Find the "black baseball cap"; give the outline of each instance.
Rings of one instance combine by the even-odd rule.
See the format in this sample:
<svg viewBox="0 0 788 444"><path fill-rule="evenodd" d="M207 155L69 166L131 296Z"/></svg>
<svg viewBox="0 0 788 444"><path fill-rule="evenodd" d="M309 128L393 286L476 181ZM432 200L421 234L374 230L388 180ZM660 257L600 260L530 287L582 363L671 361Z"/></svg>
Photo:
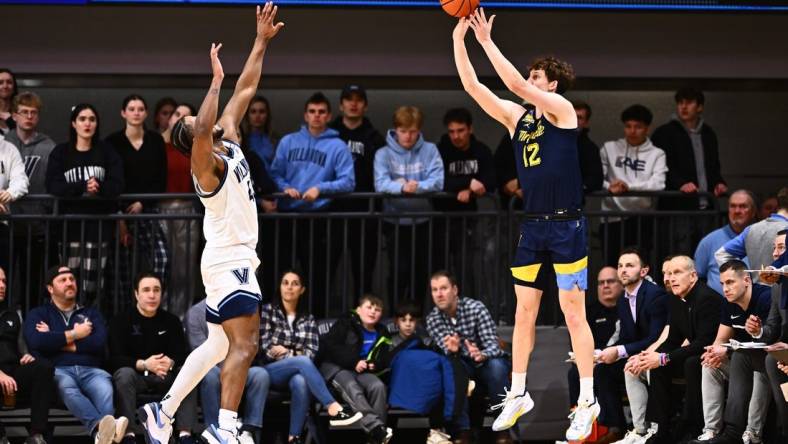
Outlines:
<svg viewBox="0 0 788 444"><path fill-rule="evenodd" d="M73 272L68 266L60 264L62 265L56 265L48 269L45 278L45 285L51 285L56 277L62 274L73 274Z"/></svg>
<svg viewBox="0 0 788 444"><path fill-rule="evenodd" d="M352 94L356 94L360 96L367 103L367 97L365 89L361 86L356 84L351 84L345 86L342 90L340 97L340 101L342 100L349 99Z"/></svg>

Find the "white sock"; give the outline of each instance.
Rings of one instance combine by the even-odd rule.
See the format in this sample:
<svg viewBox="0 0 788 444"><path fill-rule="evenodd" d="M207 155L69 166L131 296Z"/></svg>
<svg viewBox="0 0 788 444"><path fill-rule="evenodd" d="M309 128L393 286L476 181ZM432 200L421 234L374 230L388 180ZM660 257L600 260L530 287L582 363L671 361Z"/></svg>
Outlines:
<svg viewBox="0 0 788 444"><path fill-rule="evenodd" d="M512 372L512 385L510 391L514 396L520 396L525 393L526 385L526 372L518 373Z"/></svg>
<svg viewBox="0 0 788 444"><path fill-rule="evenodd" d="M595 398L593 388L593 377L580 377L580 390L578 400L578 406L584 403L587 405L593 404L595 402Z"/></svg>
<svg viewBox="0 0 788 444"><path fill-rule="evenodd" d="M218 420L219 424L219 432L226 431L232 433L231 437L237 436L237 413L229 410L224 409L220 409L219 414Z"/></svg>
<svg viewBox="0 0 788 444"><path fill-rule="evenodd" d="M203 378L207 372L226 357L229 344L228 339L221 325L208 323L208 337L204 343L190 353L170 389L161 402L161 407L163 411L169 418L173 418L176 411L185 398Z"/></svg>

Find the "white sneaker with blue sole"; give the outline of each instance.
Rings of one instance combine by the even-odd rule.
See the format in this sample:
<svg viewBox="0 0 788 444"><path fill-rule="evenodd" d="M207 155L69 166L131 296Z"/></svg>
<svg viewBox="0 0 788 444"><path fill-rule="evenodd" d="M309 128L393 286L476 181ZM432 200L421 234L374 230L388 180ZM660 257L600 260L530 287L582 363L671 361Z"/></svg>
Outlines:
<svg viewBox="0 0 788 444"><path fill-rule="evenodd" d="M208 444L239 444L238 436L224 437L222 436L218 428L214 425L209 425L204 431L201 435L202 439Z"/></svg>
<svg viewBox="0 0 788 444"><path fill-rule="evenodd" d="M144 436L146 444L168 444L172 433L172 428L171 421L161 409L160 403L155 402L146 404L138 409L138 419L144 430Z"/></svg>

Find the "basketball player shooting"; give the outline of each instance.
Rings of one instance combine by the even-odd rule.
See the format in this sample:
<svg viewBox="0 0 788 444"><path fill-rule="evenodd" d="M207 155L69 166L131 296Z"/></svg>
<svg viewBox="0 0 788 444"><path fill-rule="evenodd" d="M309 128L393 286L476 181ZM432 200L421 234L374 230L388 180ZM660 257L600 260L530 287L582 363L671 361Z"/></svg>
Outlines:
<svg viewBox="0 0 788 444"><path fill-rule="evenodd" d="M210 55L213 76L210 87L196 117L184 117L172 129L172 141L176 148L191 157L191 168L196 190L205 208L204 231L206 242L201 261L201 272L206 291L206 319L208 323L208 336L206 341L189 355L169 391L160 403L146 404L137 411L145 430L147 444L168 444L172 431L172 419L180 404L211 368L224 360L221 372L221 406L218 425L209 424L202 436L210 444L237 443L237 413L249 367L258 350L261 294L254 272L260 263L255 250L258 238L257 213L248 165L240 149L238 127L257 88L261 75L263 57L270 41L284 26L282 22L275 23L277 8L269 2L256 10L257 32L253 47L237 83L233 94L217 122L219 95L224 73L218 56L221 45L212 44Z"/></svg>
<svg viewBox="0 0 788 444"><path fill-rule="evenodd" d="M570 85L574 78L571 65L551 57L537 59L529 69L528 79L524 78L504 56L490 37L495 15L487 19L483 9L477 9L471 16L460 19L453 32L453 40L455 63L464 88L486 113L506 127L512 139L520 186L523 192L525 218L520 227L520 236L511 270L517 301L513 342L513 359L512 388L496 408L503 408L493 425L495 432L515 426L518 418L532 409L534 404L526 389L526 373L535 338L535 325L542 293L547 287L548 267L552 266L556 274L560 305L570 334L580 376L580 395L566 437L568 441L582 440L589 436L600 409L593 395L593 338L585 316L584 293L587 287L587 231L585 219L582 214L582 185L577 152L577 119L572 104L561 95ZM479 81L469 58L464 41L469 27L508 89L533 106L527 109L519 104L498 97Z"/></svg>

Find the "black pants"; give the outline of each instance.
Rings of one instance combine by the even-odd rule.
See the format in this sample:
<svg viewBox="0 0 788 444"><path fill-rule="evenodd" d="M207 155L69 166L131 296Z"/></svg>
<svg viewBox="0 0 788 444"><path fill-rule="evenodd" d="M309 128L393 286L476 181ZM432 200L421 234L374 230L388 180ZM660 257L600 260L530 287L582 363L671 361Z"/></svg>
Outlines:
<svg viewBox="0 0 788 444"><path fill-rule="evenodd" d="M280 260L279 252L286 248L283 244L284 234L282 231L285 225L281 219L266 218L264 215L259 221L259 245L261 264L259 268L261 289L264 301L271 300L278 292L278 287L280 275L285 269L291 266Z"/></svg>
<svg viewBox="0 0 788 444"><path fill-rule="evenodd" d="M329 293L331 286L331 280L339 253L336 247L330 248L337 243L336 227L340 225L338 221L325 218L305 218L279 222L281 232L279 249L278 268L280 272L297 265L305 275L309 308L311 313L317 318L326 317L329 311L337 312L341 311L336 302L330 298ZM278 280L273 287L278 289Z"/></svg>
<svg viewBox="0 0 788 444"><path fill-rule="evenodd" d="M672 382L674 378L684 378L686 382L686 390L684 398L684 408L682 412L682 421L691 427L699 429L703 426L701 384L701 372L699 356L695 356L682 361L676 360L669 362L667 366L657 368L650 371L650 384L648 390L648 401L645 420L659 424L659 434L663 437L673 432L680 436L684 432L680 430L671 430L670 421L676 406L680 405L681 399L673 389Z"/></svg>
<svg viewBox="0 0 788 444"><path fill-rule="evenodd" d="M15 297L14 304L18 303L23 313L41 304L48 297L44 285L44 272L57 261L56 245L47 245L47 240L44 235L38 235L32 232L29 238L26 233L16 233L13 240L14 244L13 264L18 273L13 273L20 278L14 286L16 290L11 294ZM8 274L8 268L4 268Z"/></svg>
<svg viewBox="0 0 788 444"><path fill-rule="evenodd" d="M18 390L17 406L24 403L30 405L31 430L30 434L46 434L48 430L48 414L53 399L57 392L54 381L54 367L47 359L37 359L31 363L24 365L19 365L0 368L5 373L12 376L16 381Z"/></svg>
<svg viewBox="0 0 788 444"><path fill-rule="evenodd" d="M605 364L601 363L594 366L594 392L601 409L599 423L609 427L617 427L621 430L626 430L626 421L624 416L622 399L624 383L624 377L623 368L627 360L623 359L611 364ZM579 375L576 365L572 364L568 373L570 407L575 406L580 392Z"/></svg>
<svg viewBox="0 0 788 444"><path fill-rule="evenodd" d="M8 225L5 221L0 221L0 267L8 274L10 259L11 255L10 246L11 248L10 242L11 238L10 234L11 232Z"/></svg>
<svg viewBox="0 0 788 444"><path fill-rule="evenodd" d="M604 256L606 261L605 265L617 267L620 252L625 248L637 246L646 259L649 255L653 244L653 223L650 218L640 217L630 217L619 221L604 223L600 225L600 237L602 241L602 247Z"/></svg>
<svg viewBox="0 0 788 444"><path fill-rule="evenodd" d="M420 224L408 225L399 225L388 223L384 224L389 262L389 296L388 305L393 309L399 301L412 299L420 303L426 300L428 292L427 286L429 275L433 270L429 270L429 223L425 222Z"/></svg>
<svg viewBox="0 0 788 444"><path fill-rule="evenodd" d="M780 385L788 382L788 376L777 367L777 362L772 355L767 355L764 364L769 380L769 384L772 391L777 410L778 422L783 436L788 438L788 403L783 394Z"/></svg>
<svg viewBox="0 0 788 444"><path fill-rule="evenodd" d="M352 264L351 275L354 281L354 290L358 296L372 292L373 275L378 256L378 227L380 222L374 219L367 218L365 219L350 219L347 224L347 247ZM338 228L339 242L344 243L344 227L341 223Z"/></svg>
<svg viewBox="0 0 788 444"><path fill-rule="evenodd" d="M448 216L434 219L433 226L433 258L431 272L443 269L450 271L461 279L469 279L472 275L472 258L475 253L474 232L478 219ZM466 282L463 288L472 288L472 283Z"/></svg>
<svg viewBox="0 0 788 444"><path fill-rule="evenodd" d="M139 394L151 394L164 395L173 383L177 372L170 372L164 379L150 373L147 377L130 367L124 367L117 370L113 375L113 379L115 391L115 400L118 416L124 416L131 419L135 418ZM185 431L192 432L196 431L197 419L197 390L193 390L184 400L175 415L175 428L179 431ZM128 431L137 434L143 433L141 426L132 421Z"/></svg>

